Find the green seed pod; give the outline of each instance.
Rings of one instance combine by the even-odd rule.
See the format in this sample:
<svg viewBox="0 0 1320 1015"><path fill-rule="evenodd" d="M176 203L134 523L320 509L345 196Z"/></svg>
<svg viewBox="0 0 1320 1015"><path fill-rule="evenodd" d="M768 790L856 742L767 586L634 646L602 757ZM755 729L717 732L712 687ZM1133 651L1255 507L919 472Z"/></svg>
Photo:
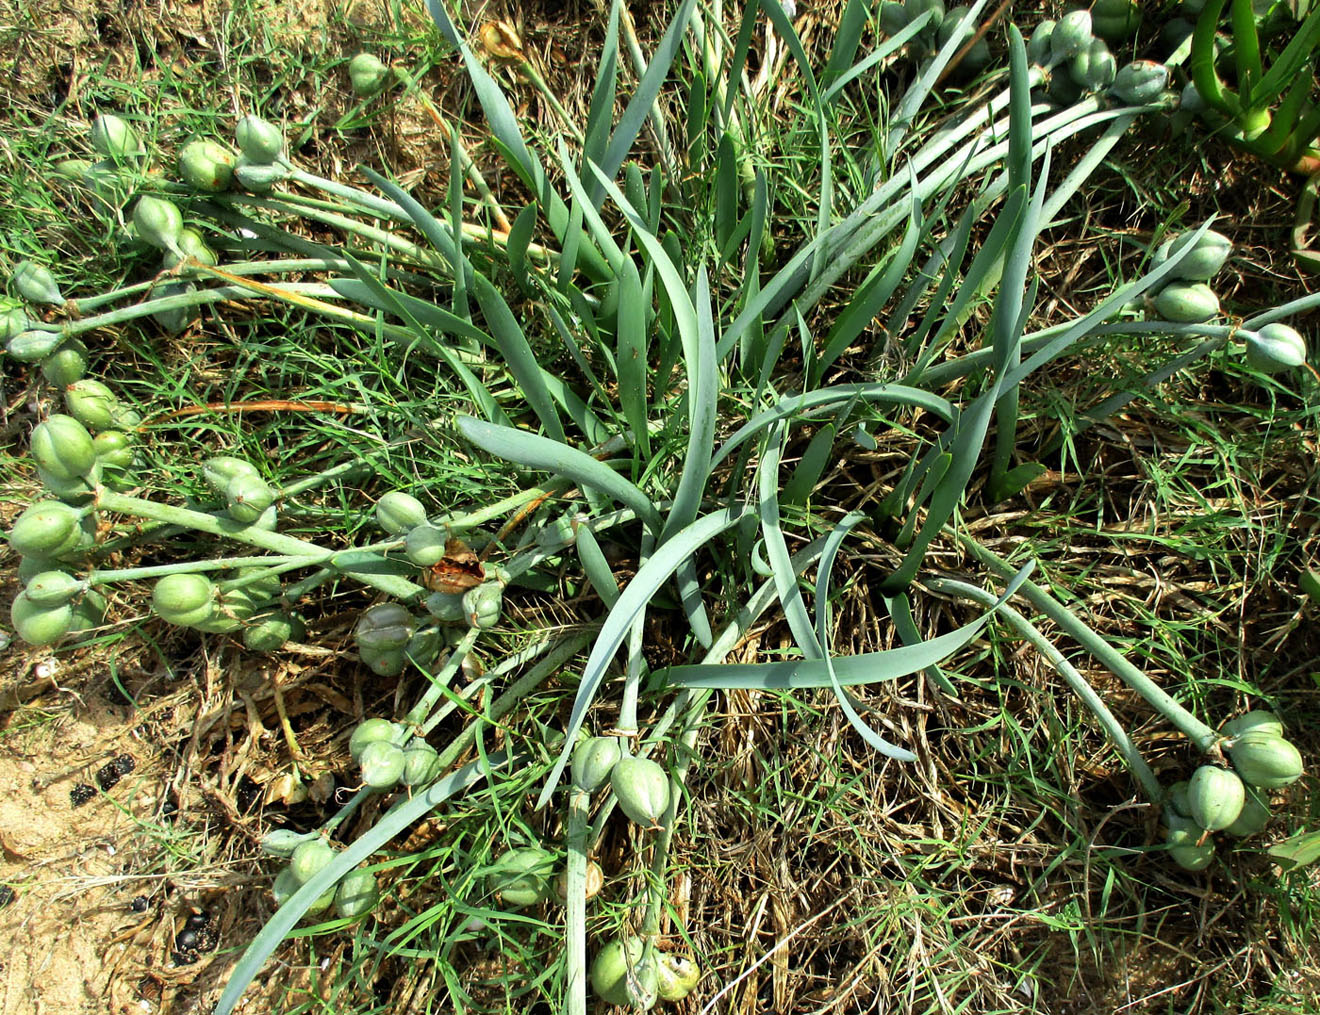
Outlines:
<svg viewBox="0 0 1320 1015"><path fill-rule="evenodd" d="M905 5L908 24L927 11L931 11L931 18L924 27L921 34L927 38L934 39L944 19L945 7L943 0L905 0Z"/></svg>
<svg viewBox="0 0 1320 1015"><path fill-rule="evenodd" d="M466 619L470 626L486 630L496 627L500 619L502 610L502 588L498 582L488 582L468 590L463 596L462 603Z"/></svg>
<svg viewBox="0 0 1320 1015"><path fill-rule="evenodd" d="M13 601L11 608L11 622L14 630L24 642L34 646L47 646L57 641L67 633L72 621L72 607L67 603L56 606L39 606L31 601L24 593L20 593Z"/></svg>
<svg viewBox="0 0 1320 1015"><path fill-rule="evenodd" d="M30 581L38 575L44 572L58 569L62 566L59 561L41 556L20 556L16 575L19 581L25 583Z"/></svg>
<svg viewBox="0 0 1320 1015"><path fill-rule="evenodd" d="M334 902L336 914L345 919L356 919L370 912L378 904L380 896L374 873L364 870L354 870L345 875L336 888Z"/></svg>
<svg viewBox="0 0 1320 1015"><path fill-rule="evenodd" d="M31 453L38 466L57 478L71 480L86 477L91 471L96 461L95 451L91 436L81 422L71 416L56 414L33 429L30 442Z"/></svg>
<svg viewBox="0 0 1320 1015"><path fill-rule="evenodd" d="M0 342L6 342L30 328L33 323L24 309L22 303L14 299L0 295Z"/></svg>
<svg viewBox="0 0 1320 1015"><path fill-rule="evenodd" d="M329 909L333 903L336 895L337 887L332 885L327 891L320 896L306 909L305 914L311 916L317 915Z"/></svg>
<svg viewBox="0 0 1320 1015"><path fill-rule="evenodd" d="M1110 90L1112 95L1121 102L1132 105L1144 105L1152 102L1160 96L1168 86L1169 78L1169 70L1165 65L1149 60L1137 60L1126 65L1118 71L1113 85Z"/></svg>
<svg viewBox="0 0 1320 1015"><path fill-rule="evenodd" d="M890 36L896 35L906 27L909 21L905 4L893 0L884 0L880 5L879 15L881 28L885 35Z"/></svg>
<svg viewBox="0 0 1320 1015"><path fill-rule="evenodd" d="M181 305L154 310L150 317L169 335L180 335L201 317L196 303L186 302ZM179 282L166 282L156 286L152 294L153 298L161 300L187 296L196 292L196 286L191 283Z"/></svg>
<svg viewBox="0 0 1320 1015"><path fill-rule="evenodd" d="M1292 743L1266 729L1245 731L1227 746L1227 752L1237 772L1246 783L1264 789L1280 788L1297 780L1302 775L1303 765L1299 751Z"/></svg>
<svg viewBox="0 0 1320 1015"><path fill-rule="evenodd" d="M72 505L82 505L92 500L101 481L101 466L98 460L85 477L66 479L37 466L37 475L45 489L61 500Z"/></svg>
<svg viewBox="0 0 1320 1015"><path fill-rule="evenodd" d="M372 54L363 52L353 57L349 64L349 72L351 87L355 95L365 98L375 95L385 87L390 76L390 69Z"/></svg>
<svg viewBox="0 0 1320 1015"><path fill-rule="evenodd" d="M233 179L236 156L224 146L212 140L200 139L188 143L180 152L178 160L179 175L186 184L196 190L206 192L220 192L229 189Z"/></svg>
<svg viewBox="0 0 1320 1015"><path fill-rule="evenodd" d="M368 718L358 725L350 737L349 748L350 755L355 763L360 763L363 751L369 744L377 742L395 742L402 734L403 728L397 724L381 718Z"/></svg>
<svg viewBox="0 0 1320 1015"><path fill-rule="evenodd" d="M1178 814L1167 806L1162 813L1163 820L1166 827L1166 843L1171 846L1181 846L1195 844L1205 835L1206 830L1202 828L1192 819Z"/></svg>
<svg viewBox="0 0 1320 1015"><path fill-rule="evenodd" d="M417 665L425 667L435 660L438 656L443 643L442 637L438 629L434 626L419 629L415 632L403 650L405 655L413 660Z"/></svg>
<svg viewBox="0 0 1320 1015"><path fill-rule="evenodd" d="M1221 312L1217 295L1204 283L1175 284L1163 288L1154 298L1154 308L1161 318L1168 321L1183 323L1201 323L1212 319Z"/></svg>
<svg viewBox="0 0 1320 1015"><path fill-rule="evenodd" d="M82 182L93 164L90 160L77 158L61 159L52 164L51 168L53 173L62 179L78 183Z"/></svg>
<svg viewBox="0 0 1320 1015"><path fill-rule="evenodd" d="M26 583L23 593L32 604L38 607L52 607L67 604L89 587L86 583L65 572L57 570L49 570L36 575Z"/></svg>
<svg viewBox="0 0 1320 1015"><path fill-rule="evenodd" d="M701 975L700 968L688 957L672 953L662 952L657 954L657 990L660 1000L671 1002L681 1000L691 993L699 981Z"/></svg>
<svg viewBox="0 0 1320 1015"><path fill-rule="evenodd" d="M133 212L132 221L138 235L144 242L166 251L177 251L179 239L183 228L182 214L178 206L168 200L150 195L144 195L138 199Z"/></svg>
<svg viewBox="0 0 1320 1015"><path fill-rule="evenodd" d="M75 641L80 639L74 636L80 636L101 626L104 622L108 604L104 596L90 588L78 601L72 604L72 620L66 637Z"/></svg>
<svg viewBox="0 0 1320 1015"><path fill-rule="evenodd" d="M1027 46L1027 54L1028 60L1031 65L1044 67L1052 62L1052 36L1057 24L1054 20L1047 19L1040 22L1033 31Z"/></svg>
<svg viewBox="0 0 1320 1015"><path fill-rule="evenodd" d="M1095 38L1074 57L1069 66L1069 73L1075 83L1088 91L1099 91L1109 86L1115 79L1117 71L1116 61L1105 42L1099 38Z"/></svg>
<svg viewBox="0 0 1320 1015"><path fill-rule="evenodd" d="M1057 62L1072 58L1088 45L1093 36L1091 13L1087 10L1074 10L1064 15L1055 26L1051 34L1051 60Z"/></svg>
<svg viewBox="0 0 1320 1015"><path fill-rule="evenodd" d="M1179 109L1189 113L1196 114L1204 113L1208 106L1196 87L1194 82L1189 81L1180 94Z"/></svg>
<svg viewBox="0 0 1320 1015"><path fill-rule="evenodd" d="M445 556L445 547L449 537L449 530L428 524L419 524L408 531L405 538L405 553L412 562L420 567L429 567L439 562Z"/></svg>
<svg viewBox="0 0 1320 1015"><path fill-rule="evenodd" d="M377 675L388 677L397 676L403 672L407 664L407 658L404 649L393 649L385 650L364 648L359 651L359 659Z"/></svg>
<svg viewBox="0 0 1320 1015"><path fill-rule="evenodd" d="M180 233L177 252L167 252L162 259L163 268L172 269L183 263L185 259L190 257L204 265L214 265L218 263L218 256L206 243L200 232L193 228L185 226Z"/></svg>
<svg viewBox="0 0 1320 1015"><path fill-rule="evenodd" d="M1307 360L1307 347L1305 339L1299 332L1285 324L1275 323L1263 326L1258 332L1242 331L1246 344L1246 362L1253 368L1263 373L1274 374L1302 366Z"/></svg>
<svg viewBox="0 0 1320 1015"><path fill-rule="evenodd" d="M409 745L404 752L404 766L402 778L403 785L411 787L428 785L439 776L439 755L427 742L418 740Z"/></svg>
<svg viewBox="0 0 1320 1015"><path fill-rule="evenodd" d="M1222 830L1232 824L1241 814L1245 798L1245 788L1240 778L1233 771L1213 765L1202 765L1197 768L1189 782L1188 799L1194 822L1210 831Z"/></svg>
<svg viewBox="0 0 1320 1015"><path fill-rule="evenodd" d="M335 850L319 836L297 846L291 854L289 869L300 886L308 882L335 859Z"/></svg>
<svg viewBox="0 0 1320 1015"><path fill-rule="evenodd" d="M1222 234L1211 230L1205 233L1190 251L1183 256L1174 268L1173 277L1190 281L1207 281L1222 269L1232 251L1232 241ZM1161 246L1152 262L1157 265L1182 253L1192 242L1194 233L1183 233L1170 238Z"/></svg>
<svg viewBox="0 0 1320 1015"><path fill-rule="evenodd" d="M571 767L572 784L587 792L594 792L608 781L615 766L622 758L622 745L617 737L593 737L579 743L574 751Z"/></svg>
<svg viewBox="0 0 1320 1015"><path fill-rule="evenodd" d="M544 525L537 533L536 538L537 546L542 550L549 552L574 545L576 541L576 512L571 512Z"/></svg>
<svg viewBox="0 0 1320 1015"><path fill-rule="evenodd" d="M233 479L238 476L243 475L260 479L260 473L250 462L230 456L215 456L202 462L202 475L204 480L217 494L224 495Z"/></svg>
<svg viewBox="0 0 1320 1015"><path fill-rule="evenodd" d="M630 819L641 825L652 826L666 810L670 801L670 786L668 776L662 767L653 761L628 755L623 757L613 766L610 777L611 786L618 800L619 806Z"/></svg>
<svg viewBox="0 0 1320 1015"><path fill-rule="evenodd" d="M84 343L76 337L65 341L42 362L42 372L47 382L56 387L64 388L82 379L86 372L88 364L88 350Z"/></svg>
<svg viewBox="0 0 1320 1015"><path fill-rule="evenodd" d="M61 343L62 337L60 331L49 331L34 328L14 335L6 342L6 350L13 359L19 362L35 362L44 359L53 353Z"/></svg>
<svg viewBox="0 0 1320 1015"><path fill-rule="evenodd" d="M145 153L145 148L132 127L123 119L112 114L100 114L93 121L90 138L93 148L104 158L116 161L136 157Z"/></svg>
<svg viewBox="0 0 1320 1015"><path fill-rule="evenodd" d="M1172 785L1169 789L1167 795L1168 804L1178 816L1189 819L1193 816L1188 794L1189 784L1185 779Z"/></svg>
<svg viewBox="0 0 1320 1015"><path fill-rule="evenodd" d="M305 627L300 618L280 610L273 610L255 617L243 630L243 643L248 650L260 652L276 652L288 641L301 641L305 634Z"/></svg>
<svg viewBox="0 0 1320 1015"><path fill-rule="evenodd" d="M1260 832L1268 823L1271 815L1268 801L1260 791L1253 787L1247 787L1242 810L1237 819L1223 830L1228 834L1241 839Z"/></svg>
<svg viewBox="0 0 1320 1015"><path fill-rule="evenodd" d="M118 399L106 384L91 378L84 378L68 386L65 393L65 405L70 415L83 425L92 430L102 430L112 427L119 405Z"/></svg>
<svg viewBox="0 0 1320 1015"><path fill-rule="evenodd" d="M12 278L13 286L23 298L32 303L61 306L65 301L53 276L49 270L29 260L24 260L15 266Z"/></svg>
<svg viewBox="0 0 1320 1015"><path fill-rule="evenodd" d="M384 790L392 788L398 784L403 775L405 762L404 751L398 746L388 741L376 741L369 744L363 749L359 762L363 784L373 789Z"/></svg>
<svg viewBox="0 0 1320 1015"><path fill-rule="evenodd" d="M1133 0L1096 0L1091 6L1092 24L1092 32L1097 36L1112 44L1120 43L1131 37L1137 30L1141 22L1141 10Z"/></svg>
<svg viewBox="0 0 1320 1015"><path fill-rule="evenodd" d="M282 906L302 887L289 866L284 866L271 884L271 892L277 906Z"/></svg>
<svg viewBox="0 0 1320 1015"><path fill-rule="evenodd" d="M1046 94L1049 100L1059 106L1069 106L1077 102L1082 97L1082 89L1063 68L1056 68L1050 79L1046 90Z"/></svg>
<svg viewBox="0 0 1320 1015"><path fill-rule="evenodd" d="M235 167L235 178L243 189L253 194L260 195L269 193L275 185L288 178L289 172L282 164L268 164L256 163L244 156L240 156Z"/></svg>
<svg viewBox="0 0 1320 1015"><path fill-rule="evenodd" d="M959 48L974 36L977 28L976 23L970 23L959 32L959 26L969 9L967 6L956 6L949 9L943 18L936 34L936 46L941 49L958 31L959 37L958 42Z"/></svg>
<svg viewBox="0 0 1320 1015"><path fill-rule="evenodd" d="M516 909L534 905L548 897L555 859L552 854L538 847L527 847L508 851L493 865L488 881L489 890L506 905Z"/></svg>
<svg viewBox="0 0 1320 1015"><path fill-rule="evenodd" d="M273 124L257 116L250 114L240 119L236 125L235 134L236 143L243 154L255 165L269 165L279 159L284 149L284 139L281 131Z"/></svg>
<svg viewBox="0 0 1320 1015"><path fill-rule="evenodd" d="M183 626L189 626L207 619L214 613L216 602L216 589L213 582L204 575L192 573L176 573L159 579L153 589L152 606L158 616L170 623Z"/></svg>
<svg viewBox="0 0 1320 1015"><path fill-rule="evenodd" d="M104 467L121 470L129 468L133 462L134 454L132 440L127 434L116 430L104 430L95 436L93 443L98 462Z"/></svg>
<svg viewBox="0 0 1320 1015"><path fill-rule="evenodd" d="M416 498L401 491L390 491L383 495L375 504L375 519L380 528L392 535L404 535L412 529L427 522L427 516L423 504Z"/></svg>
<svg viewBox="0 0 1320 1015"><path fill-rule="evenodd" d="M463 605L463 593L453 593L435 592L425 600L425 607L430 614L442 623L452 624L463 623L466 619L466 615Z"/></svg>
<svg viewBox="0 0 1320 1015"><path fill-rule="evenodd" d="M284 858L291 857L296 848L304 843L319 838L316 832L298 833L288 829L275 829L263 836L260 845L262 852L268 855Z"/></svg>
<svg viewBox="0 0 1320 1015"><path fill-rule="evenodd" d="M1276 714L1271 711L1261 709L1251 710L1226 722L1222 727L1220 731L1223 736L1230 737L1236 737L1250 730L1263 730L1271 732L1277 736L1282 736L1284 731L1283 723Z"/></svg>
<svg viewBox="0 0 1320 1015"><path fill-rule="evenodd" d="M80 516L76 509L59 501L47 500L31 505L19 515L9 533L9 543L20 555L52 558L61 556L77 546L81 539Z"/></svg>
<svg viewBox="0 0 1320 1015"><path fill-rule="evenodd" d="M1169 854L1179 866L1185 870L1193 872L1200 871L1209 866L1214 857L1214 843L1208 840L1204 843L1199 845L1186 845L1170 847Z"/></svg>
<svg viewBox="0 0 1320 1015"><path fill-rule="evenodd" d="M227 502L226 513L237 522L247 525L256 522L273 503L276 497L275 491L261 479L250 476L240 476L233 477L226 488L226 496Z"/></svg>
<svg viewBox="0 0 1320 1015"><path fill-rule="evenodd" d="M630 937L622 941L616 940L609 942L596 954L589 971L593 992L608 1004L628 1005L645 1010L652 1008L658 996L658 973L654 953L644 958L645 946L640 938Z"/></svg>
<svg viewBox="0 0 1320 1015"><path fill-rule="evenodd" d="M416 630L416 618L403 606L397 603L387 602L372 606L361 614L354 633L356 642L360 650L380 651L403 650Z"/></svg>

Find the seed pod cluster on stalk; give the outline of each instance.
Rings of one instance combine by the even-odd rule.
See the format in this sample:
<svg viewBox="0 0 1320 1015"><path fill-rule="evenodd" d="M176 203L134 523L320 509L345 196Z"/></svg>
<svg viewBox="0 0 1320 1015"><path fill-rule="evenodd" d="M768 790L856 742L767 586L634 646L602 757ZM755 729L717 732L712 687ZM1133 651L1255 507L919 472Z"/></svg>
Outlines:
<svg viewBox="0 0 1320 1015"><path fill-rule="evenodd" d="M1207 868L1213 860L1215 848L1212 833L1222 832L1239 840L1261 832L1271 819L1269 791L1279 789L1300 778L1303 768L1299 751L1283 735L1283 724L1273 712L1255 709L1223 724L1219 748L1229 763L1228 767L1214 760L1199 766L1188 780L1170 786L1164 802L1165 843L1176 864L1192 872Z"/></svg>
<svg viewBox="0 0 1320 1015"><path fill-rule="evenodd" d="M1164 65L1148 60L1136 60L1120 68L1110 47L1130 35L1140 18L1140 11L1128 0L1100 0L1089 8L1070 10L1058 20L1045 19L1034 29L1027 46L1028 60L1049 72L1044 94L1050 101L1060 105L1072 105L1089 93L1108 92L1117 101L1131 105L1142 105L1159 100L1170 83L1170 72Z"/></svg>

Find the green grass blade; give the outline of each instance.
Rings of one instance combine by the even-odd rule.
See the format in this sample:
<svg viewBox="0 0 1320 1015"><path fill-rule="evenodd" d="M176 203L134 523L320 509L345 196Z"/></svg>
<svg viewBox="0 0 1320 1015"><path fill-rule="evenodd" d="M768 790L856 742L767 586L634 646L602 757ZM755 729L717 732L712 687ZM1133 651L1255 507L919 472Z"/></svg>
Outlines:
<svg viewBox="0 0 1320 1015"><path fill-rule="evenodd" d="M871 6L866 0L849 0L839 21L828 61L820 76L821 83L828 86L853 64L862 36L868 25Z"/></svg>
<svg viewBox="0 0 1320 1015"><path fill-rule="evenodd" d="M607 146L617 92L617 64L620 11L622 0L612 0L609 17L584 132L583 157L596 163L602 159Z"/></svg>
<svg viewBox="0 0 1320 1015"><path fill-rule="evenodd" d="M515 317L500 293L482 274L474 271L474 293L494 341L519 387L549 436L557 442L566 442L566 436L554 402L545 384L544 373Z"/></svg>
<svg viewBox="0 0 1320 1015"><path fill-rule="evenodd" d="M829 422L813 435L807 447L803 452L790 478L784 485L779 498L782 505L800 506L806 503L825 470L834 459L834 445L837 433L837 425ZM840 411L840 417L846 414L846 408Z"/></svg>
<svg viewBox="0 0 1320 1015"><path fill-rule="evenodd" d="M587 579L607 608L613 608L619 597L618 583L589 523L579 525L576 532L575 548Z"/></svg>
<svg viewBox="0 0 1320 1015"><path fill-rule="evenodd" d="M458 416L455 421L458 429L465 438L492 455L535 469L546 471L569 478L581 486L593 488L635 511L649 526L658 531L661 521L652 502L642 491L608 466L574 447L539 435L505 426L499 426L468 416Z"/></svg>
<svg viewBox="0 0 1320 1015"><path fill-rule="evenodd" d="M720 114L720 123L729 124L734 101L741 92L741 83L760 9L758 4L745 4L739 30L725 79L724 97Z"/></svg>
<svg viewBox="0 0 1320 1015"><path fill-rule="evenodd" d="M925 20L914 20L896 34L888 37L871 51L867 56L831 82L828 69L822 77L822 83L830 82L822 96L823 103L827 106L832 105L846 87L859 77L900 49L919 34L925 24Z"/></svg>
<svg viewBox="0 0 1320 1015"><path fill-rule="evenodd" d="M548 778L536 806L543 807L549 802L571 756L577 734L608 667L629 632L636 617L643 611L659 589L669 580L683 561L687 560L709 541L736 524L752 510L749 506L739 505L702 517L657 548L622 592L615 606L606 617L586 664L565 732L565 746Z"/></svg>

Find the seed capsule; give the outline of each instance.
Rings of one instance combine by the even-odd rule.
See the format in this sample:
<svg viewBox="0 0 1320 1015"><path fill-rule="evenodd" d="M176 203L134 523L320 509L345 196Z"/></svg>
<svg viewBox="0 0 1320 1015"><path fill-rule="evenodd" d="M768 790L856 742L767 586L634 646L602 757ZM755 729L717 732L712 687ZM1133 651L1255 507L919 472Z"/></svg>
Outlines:
<svg viewBox="0 0 1320 1015"><path fill-rule="evenodd" d="M651 826L665 813L670 801L670 789L668 776L660 765L653 761L632 756L624 756L614 765L610 777L611 784L621 808L630 819L642 825Z"/></svg>
<svg viewBox="0 0 1320 1015"><path fill-rule="evenodd" d="M178 162L179 173L184 182L196 190L207 192L220 192L228 189L232 183L236 156L223 146L212 140L201 139L190 142L180 152Z"/></svg>
<svg viewBox="0 0 1320 1015"><path fill-rule="evenodd" d="M284 138L278 127L255 115L249 114L240 119L235 130L236 142L241 151L254 165L268 165L276 161L282 154L284 147Z"/></svg>
<svg viewBox="0 0 1320 1015"><path fill-rule="evenodd" d="M69 480L81 479L89 474L97 461L92 438L83 424L71 416L58 414L52 416L34 428L30 442L31 453L38 466L58 479Z"/></svg>
<svg viewBox="0 0 1320 1015"><path fill-rule="evenodd" d="M126 120L112 114L100 114L93 121L90 138L93 148L105 158L117 161L142 155L145 150L135 131Z"/></svg>
<svg viewBox="0 0 1320 1015"><path fill-rule="evenodd" d="M1189 784L1188 799L1192 818L1198 825L1210 831L1222 830L1232 824L1241 814L1245 799L1245 787L1239 777L1232 771L1213 765L1202 765L1194 772Z"/></svg>
<svg viewBox="0 0 1320 1015"><path fill-rule="evenodd" d="M372 54L363 52L356 55L349 63L349 73L352 90L359 97L369 97L381 91L388 82L390 71L388 67Z"/></svg>
<svg viewBox="0 0 1320 1015"><path fill-rule="evenodd" d="M53 276L49 270L29 260L23 260L14 268L13 282L20 295L29 302L52 305L63 305L64 298Z"/></svg>

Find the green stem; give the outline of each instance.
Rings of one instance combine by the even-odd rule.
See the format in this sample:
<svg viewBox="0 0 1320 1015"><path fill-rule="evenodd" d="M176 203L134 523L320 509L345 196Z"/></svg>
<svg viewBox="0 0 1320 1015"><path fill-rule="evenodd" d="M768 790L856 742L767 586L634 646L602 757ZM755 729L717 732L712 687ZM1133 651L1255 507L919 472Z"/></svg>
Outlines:
<svg viewBox="0 0 1320 1015"><path fill-rule="evenodd" d="M1239 88L1244 108L1251 109L1259 107L1263 99L1254 94L1257 85L1264 76L1252 0L1231 0L1230 17L1233 34L1235 61L1237 67ZM1266 96L1263 101L1268 101L1271 97Z"/></svg>
<svg viewBox="0 0 1320 1015"><path fill-rule="evenodd" d="M1075 667L1070 664L1062 654L1028 619L1007 604L999 607L999 616L1006 620L1051 663L1092 713L1123 756L1127 765L1141 784L1150 800L1159 804L1164 798L1164 788L1132 740L1095 690ZM973 585L951 579L933 578L923 582L932 591L970 600L984 607L993 607L998 600L994 594Z"/></svg>
<svg viewBox="0 0 1320 1015"><path fill-rule="evenodd" d="M1223 88L1214 65L1215 51L1215 39L1225 0L1208 0L1198 17L1193 33L1190 55L1190 68L1193 81L1200 96L1210 107L1235 120L1241 112L1241 106L1236 96Z"/></svg>
<svg viewBox="0 0 1320 1015"><path fill-rule="evenodd" d="M1200 751L1208 752L1220 741L1215 730L1200 721L1098 634L1068 610L1040 586L1028 580L1019 586L1019 593L1075 640L1189 738ZM984 565L1004 579L1016 576L1016 569L968 535L952 532L958 542Z"/></svg>
<svg viewBox="0 0 1320 1015"><path fill-rule="evenodd" d="M450 682L464 659L474 646L481 633L480 627L472 626L464 634L460 640L453 648L441 669L429 677L430 685L427 691L407 715L405 722L421 728L422 736L433 727L427 721L435 704L448 688Z"/></svg>
<svg viewBox="0 0 1320 1015"><path fill-rule="evenodd" d="M376 574L352 568L350 555L361 552L352 550L340 551L327 549L306 541L276 532L271 532L198 511L120 494L100 487L95 503L99 509L182 526L291 556L302 555L352 575L364 583L405 601L422 597L427 593L423 587L400 576Z"/></svg>
<svg viewBox="0 0 1320 1015"><path fill-rule="evenodd" d="M85 579L92 585L101 585L119 581L130 581L157 578L176 573L194 573L254 566L263 567L281 565L292 567L307 566L320 558L286 555L264 555L258 556L222 558L134 568L93 571Z"/></svg>
<svg viewBox="0 0 1320 1015"><path fill-rule="evenodd" d="M573 785L570 790L569 810L566 833L567 858L566 877L566 909L565 932L567 943L566 977L567 981L566 1015L587 1015L586 984L586 896L588 859L588 828L589 794Z"/></svg>

